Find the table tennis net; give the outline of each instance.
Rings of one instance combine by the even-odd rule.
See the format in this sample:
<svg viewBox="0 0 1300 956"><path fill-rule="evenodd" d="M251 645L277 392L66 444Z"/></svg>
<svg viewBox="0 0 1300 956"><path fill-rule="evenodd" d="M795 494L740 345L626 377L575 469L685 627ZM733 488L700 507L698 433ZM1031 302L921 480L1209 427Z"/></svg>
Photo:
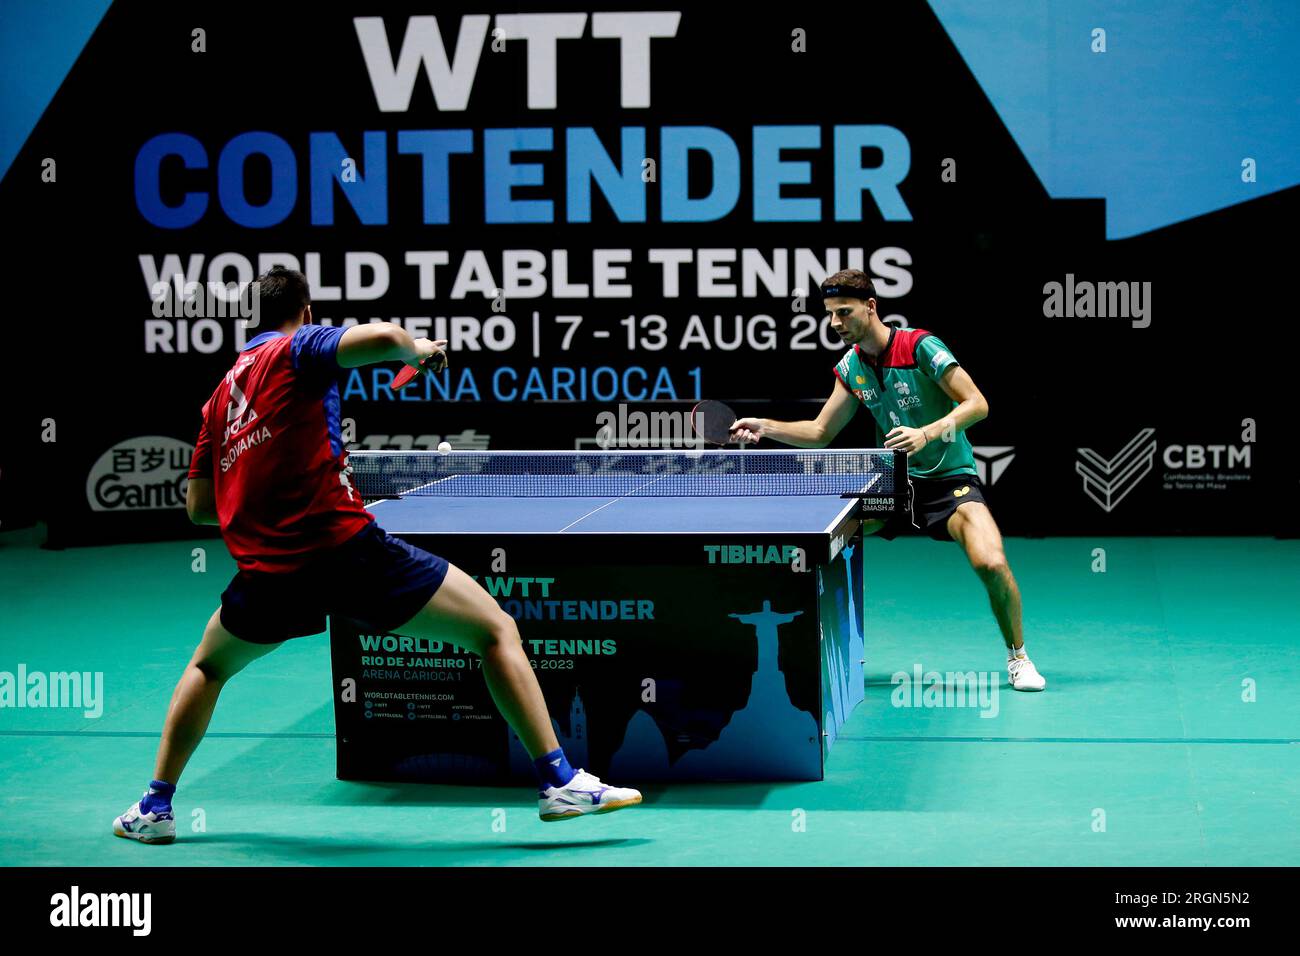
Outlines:
<svg viewBox="0 0 1300 956"><path fill-rule="evenodd" d="M350 481L365 501L406 496L535 497L622 497L794 495L893 495L906 480L905 456L886 449L853 450L781 451L725 450L695 452L629 451L490 452L353 451L349 455Z"/></svg>

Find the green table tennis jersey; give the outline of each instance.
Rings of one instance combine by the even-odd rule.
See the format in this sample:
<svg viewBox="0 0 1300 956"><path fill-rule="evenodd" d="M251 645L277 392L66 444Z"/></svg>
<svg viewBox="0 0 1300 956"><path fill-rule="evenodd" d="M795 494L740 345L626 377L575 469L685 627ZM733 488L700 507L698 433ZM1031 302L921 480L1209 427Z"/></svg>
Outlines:
<svg viewBox="0 0 1300 956"><path fill-rule="evenodd" d="M837 379L871 412L878 430L877 445L883 447L884 435L899 425L920 428L946 416L956 405L938 383L948 368L959 364L941 340L925 330L892 328L886 348L874 361L855 344L834 368ZM950 441L935 438L908 459L909 475L921 478L937 478L977 474L971 445L963 430Z"/></svg>

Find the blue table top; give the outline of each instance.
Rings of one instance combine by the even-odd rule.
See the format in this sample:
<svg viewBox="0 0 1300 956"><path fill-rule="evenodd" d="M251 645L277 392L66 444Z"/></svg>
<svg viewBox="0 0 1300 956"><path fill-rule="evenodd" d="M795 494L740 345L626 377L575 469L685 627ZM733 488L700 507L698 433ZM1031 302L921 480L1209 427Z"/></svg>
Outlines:
<svg viewBox="0 0 1300 956"><path fill-rule="evenodd" d="M859 500L826 495L772 495L688 497L475 497L410 495L402 498L375 502L369 507L383 529L394 534L480 534L591 534L774 533L829 534L856 512Z"/></svg>

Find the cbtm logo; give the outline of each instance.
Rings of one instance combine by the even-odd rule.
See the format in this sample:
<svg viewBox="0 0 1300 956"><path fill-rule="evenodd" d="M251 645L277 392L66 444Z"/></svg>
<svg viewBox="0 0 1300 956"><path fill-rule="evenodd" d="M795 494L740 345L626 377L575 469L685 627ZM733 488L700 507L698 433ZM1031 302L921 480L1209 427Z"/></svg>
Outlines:
<svg viewBox="0 0 1300 956"><path fill-rule="evenodd" d="M1158 455L1166 470L1162 476L1162 489L1166 491L1224 492L1235 486L1245 488L1251 480L1253 426L1243 435L1242 444L1170 444L1160 447L1156 441L1154 428L1143 428L1113 457L1108 459L1089 448L1079 448L1074 470L1083 478L1083 491L1103 510L1109 513L1153 470Z"/></svg>
<svg viewBox="0 0 1300 956"><path fill-rule="evenodd" d="M183 507L185 502L188 470L194 449L192 445L177 439L163 436L143 436L123 440L104 452L91 468L86 481L86 496L91 509L98 512L160 510Z"/></svg>

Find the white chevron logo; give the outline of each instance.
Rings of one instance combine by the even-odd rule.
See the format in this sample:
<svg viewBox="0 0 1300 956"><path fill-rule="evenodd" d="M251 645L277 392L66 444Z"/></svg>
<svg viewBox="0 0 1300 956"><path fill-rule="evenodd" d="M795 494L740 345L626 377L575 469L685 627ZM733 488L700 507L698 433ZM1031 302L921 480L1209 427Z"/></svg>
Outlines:
<svg viewBox="0 0 1300 956"><path fill-rule="evenodd" d="M1152 469L1157 446L1153 428L1144 428L1111 459L1105 460L1092 449L1082 448L1077 449L1080 460L1076 462L1075 470L1083 477L1083 491L1106 512L1111 512Z"/></svg>

